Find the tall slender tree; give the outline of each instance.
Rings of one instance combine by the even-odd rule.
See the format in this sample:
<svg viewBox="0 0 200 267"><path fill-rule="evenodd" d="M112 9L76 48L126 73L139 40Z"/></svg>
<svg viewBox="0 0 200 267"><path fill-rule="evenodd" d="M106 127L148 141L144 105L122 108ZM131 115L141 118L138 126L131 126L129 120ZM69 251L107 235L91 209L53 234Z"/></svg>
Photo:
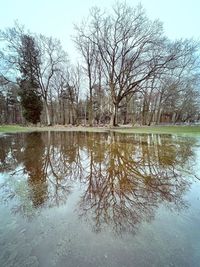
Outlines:
<svg viewBox="0 0 200 267"><path fill-rule="evenodd" d="M21 75L21 78L19 79L21 102L23 109L23 114L26 120L30 122L35 124L40 121L40 117L42 110L42 103L41 98L39 94L39 85L37 79L37 73L40 63L40 53L36 46L35 41L33 37L29 35L21 35L21 46L19 52L19 63Z"/></svg>

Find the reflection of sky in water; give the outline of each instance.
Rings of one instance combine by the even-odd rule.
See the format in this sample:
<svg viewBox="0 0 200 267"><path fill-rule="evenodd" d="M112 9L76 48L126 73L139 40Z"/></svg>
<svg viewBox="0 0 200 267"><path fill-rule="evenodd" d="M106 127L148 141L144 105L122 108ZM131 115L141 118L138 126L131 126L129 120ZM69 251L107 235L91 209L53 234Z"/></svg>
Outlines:
<svg viewBox="0 0 200 267"><path fill-rule="evenodd" d="M199 175L200 143L198 138L184 138L167 135L163 136L155 135L136 135L132 136L84 133L36 133L32 134L18 134L0 138L1 147L0 156L1 185L0 210L1 217L0 234L1 266L198 266L199 259L200 239L198 228L200 221L200 210L199 206L200 188L199 180L193 176Z"/></svg>

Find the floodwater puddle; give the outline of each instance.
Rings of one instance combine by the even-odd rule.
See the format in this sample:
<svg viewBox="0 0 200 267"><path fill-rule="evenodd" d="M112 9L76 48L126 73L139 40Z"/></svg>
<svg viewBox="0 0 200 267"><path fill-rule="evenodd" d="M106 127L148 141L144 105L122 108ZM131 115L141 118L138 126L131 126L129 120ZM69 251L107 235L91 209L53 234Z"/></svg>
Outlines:
<svg viewBox="0 0 200 267"><path fill-rule="evenodd" d="M200 233L199 229L200 221L200 137L180 137L173 135L143 134L126 135L111 133L58 132L35 132L0 135L0 267L23 266L105 266L138 266L199 266L200 258Z"/></svg>

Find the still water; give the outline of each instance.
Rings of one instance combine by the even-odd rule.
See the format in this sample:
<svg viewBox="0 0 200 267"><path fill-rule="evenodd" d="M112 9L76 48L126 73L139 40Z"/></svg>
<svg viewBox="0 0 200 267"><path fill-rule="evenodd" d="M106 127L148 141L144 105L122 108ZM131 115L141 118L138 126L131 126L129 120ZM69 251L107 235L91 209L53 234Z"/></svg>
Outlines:
<svg viewBox="0 0 200 267"><path fill-rule="evenodd" d="M0 267L30 266L103 267L114 266L118 267L175 266L200 266L200 144L200 137L178 137L174 135L126 135L103 133L52 132L35 132L4 135L0 136Z"/></svg>

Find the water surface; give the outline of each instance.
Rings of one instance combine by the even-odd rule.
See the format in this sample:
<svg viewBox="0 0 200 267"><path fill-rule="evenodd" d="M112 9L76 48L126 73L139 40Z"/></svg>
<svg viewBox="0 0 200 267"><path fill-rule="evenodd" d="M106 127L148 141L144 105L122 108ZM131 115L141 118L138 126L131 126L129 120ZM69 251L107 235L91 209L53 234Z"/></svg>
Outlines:
<svg viewBox="0 0 200 267"><path fill-rule="evenodd" d="M200 139L196 137L178 137L174 135L151 135L147 134L125 135L110 133L46 132L35 132L3 135L0 138L0 266L88 266L182 266L199 266L200 258L200 233L199 229L200 221L200 163Z"/></svg>

